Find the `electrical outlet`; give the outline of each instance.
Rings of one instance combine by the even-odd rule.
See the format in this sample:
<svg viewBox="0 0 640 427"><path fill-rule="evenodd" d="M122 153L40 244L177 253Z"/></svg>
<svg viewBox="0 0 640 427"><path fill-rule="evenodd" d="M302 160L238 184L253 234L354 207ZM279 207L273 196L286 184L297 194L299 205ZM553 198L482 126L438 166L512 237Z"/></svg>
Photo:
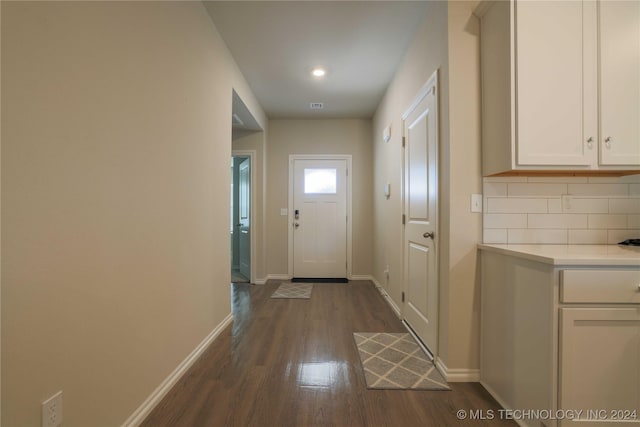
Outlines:
<svg viewBox="0 0 640 427"><path fill-rule="evenodd" d="M482 194L472 194L471 197L471 212L474 213L481 213L482 211Z"/></svg>
<svg viewBox="0 0 640 427"><path fill-rule="evenodd" d="M42 427L57 427L61 425L62 421L63 412L62 403L62 391L59 391L51 397L43 402L42 403Z"/></svg>

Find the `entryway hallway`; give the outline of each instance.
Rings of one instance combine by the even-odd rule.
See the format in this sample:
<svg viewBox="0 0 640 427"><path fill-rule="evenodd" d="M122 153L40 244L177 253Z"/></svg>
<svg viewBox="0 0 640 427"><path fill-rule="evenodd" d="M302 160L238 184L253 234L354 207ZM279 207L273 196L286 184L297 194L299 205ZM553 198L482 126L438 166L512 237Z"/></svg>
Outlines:
<svg viewBox="0 0 640 427"><path fill-rule="evenodd" d="M436 427L466 425L480 426L515 425L512 421L490 420L459 420L456 415L458 410L479 410L486 415L492 410L497 419L499 406L479 383L450 383L452 391L367 390L353 335L354 331L387 332L407 332L403 325L372 283L368 281L352 281L347 284L315 284L310 300L269 298L281 282L272 280L265 285L231 284L234 321L211 345L142 424L143 427L256 426L369 426Z"/></svg>

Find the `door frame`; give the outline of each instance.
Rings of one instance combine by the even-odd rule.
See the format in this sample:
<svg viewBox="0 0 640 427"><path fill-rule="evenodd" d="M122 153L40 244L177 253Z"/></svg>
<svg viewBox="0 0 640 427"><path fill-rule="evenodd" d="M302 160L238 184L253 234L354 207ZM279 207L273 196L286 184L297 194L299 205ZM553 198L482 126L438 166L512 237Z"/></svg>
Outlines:
<svg viewBox="0 0 640 427"><path fill-rule="evenodd" d="M346 253L347 261L346 275L349 280L352 276L351 272L352 258L352 213L352 155L324 155L302 154L289 154L289 161L288 198L288 214L287 218L288 222L287 226L288 232L288 273L289 278L293 278L294 271L293 260L294 257L293 244L294 239L293 230L294 217L293 212L294 182L295 178L294 169L294 162L297 160L345 160L347 164L346 200L347 218L347 242Z"/></svg>
<svg viewBox="0 0 640 427"><path fill-rule="evenodd" d="M256 248L255 225L256 224L255 219L256 187L255 160L257 156L256 150L232 150L231 155L232 158L237 157L246 157L250 159L250 205L249 209L250 227L250 283L255 284L256 280L255 263L256 262L255 255ZM231 263L228 264L231 268Z"/></svg>
<svg viewBox="0 0 640 427"><path fill-rule="evenodd" d="M408 117L422 101L434 87L437 92L435 118L437 124L435 132L436 136L436 145L435 149L436 157L436 184L437 192L436 199L438 204L435 214L436 222L434 246L437 281L438 282L436 287L437 295L436 334L436 350L426 349L421 340L417 340L419 344L431 354L435 360L438 356L440 345L440 315L441 311L440 302L440 252L439 248L440 238L440 179L440 127L439 116L440 100L439 93L440 89L438 86L439 81L438 76L439 69L435 69L427 81L417 93L410 105L401 116L402 122L402 138L406 138L405 131L405 122ZM403 218L407 216L406 207L406 149L403 142L402 147L401 188L400 197ZM406 286L405 267L407 254L405 248L405 225L403 222L401 235L402 237L402 292L406 293ZM416 335L405 320L405 302L403 301L399 304L401 320L414 336Z"/></svg>

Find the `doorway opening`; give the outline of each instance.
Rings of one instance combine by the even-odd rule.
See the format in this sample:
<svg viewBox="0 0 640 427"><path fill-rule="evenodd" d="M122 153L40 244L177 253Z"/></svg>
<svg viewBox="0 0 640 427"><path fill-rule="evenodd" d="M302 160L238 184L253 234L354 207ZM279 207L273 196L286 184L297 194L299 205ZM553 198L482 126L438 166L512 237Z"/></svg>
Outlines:
<svg viewBox="0 0 640 427"><path fill-rule="evenodd" d="M256 255L255 233L256 200L255 192L260 190L256 184L256 167L261 167L256 163L257 153L254 144L251 140L252 135L262 132L262 128L234 89L232 93L232 146L230 166L231 170L230 213L230 255L231 283L256 283L255 263Z"/></svg>
<svg viewBox="0 0 640 427"><path fill-rule="evenodd" d="M250 236L251 228L251 157L241 156L232 156L231 167L231 198L230 202L231 206L231 281L235 283L249 283L251 280L251 240Z"/></svg>

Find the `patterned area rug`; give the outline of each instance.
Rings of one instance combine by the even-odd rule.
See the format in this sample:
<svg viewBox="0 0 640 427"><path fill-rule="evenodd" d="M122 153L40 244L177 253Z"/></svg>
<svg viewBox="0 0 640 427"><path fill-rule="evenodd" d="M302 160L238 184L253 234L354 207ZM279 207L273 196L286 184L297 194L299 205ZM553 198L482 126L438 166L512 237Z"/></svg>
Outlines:
<svg viewBox="0 0 640 427"><path fill-rule="evenodd" d="M368 389L403 389L426 390L451 390L446 382L434 365L428 358L409 333L353 333L363 367Z"/></svg>
<svg viewBox="0 0 640 427"><path fill-rule="evenodd" d="M311 295L313 284L309 283L298 283L282 282L276 291L272 294L271 298L282 298L305 299L309 299Z"/></svg>

